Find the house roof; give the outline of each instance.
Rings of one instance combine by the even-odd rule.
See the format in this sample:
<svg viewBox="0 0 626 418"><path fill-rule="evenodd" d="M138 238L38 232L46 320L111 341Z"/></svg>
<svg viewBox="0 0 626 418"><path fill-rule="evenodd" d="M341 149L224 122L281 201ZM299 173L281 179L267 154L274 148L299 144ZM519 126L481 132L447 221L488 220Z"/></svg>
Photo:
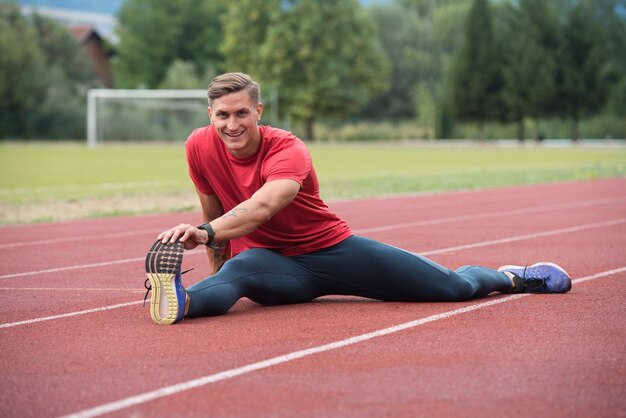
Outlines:
<svg viewBox="0 0 626 418"><path fill-rule="evenodd" d="M82 44L88 39L93 36L94 36L101 40L100 36L93 26L87 25L72 25L69 29L78 42Z"/></svg>

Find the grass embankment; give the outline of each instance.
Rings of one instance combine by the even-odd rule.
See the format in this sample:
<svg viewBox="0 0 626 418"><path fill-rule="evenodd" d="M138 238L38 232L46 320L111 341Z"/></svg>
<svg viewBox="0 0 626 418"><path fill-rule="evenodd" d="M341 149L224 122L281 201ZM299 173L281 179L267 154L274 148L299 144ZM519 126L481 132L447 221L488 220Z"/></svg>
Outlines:
<svg viewBox="0 0 626 418"><path fill-rule="evenodd" d="M188 178L183 145L144 145L104 146L93 151L80 144L10 144L0 144L0 224L62 220L103 216L189 210L198 208L193 187ZM619 176L626 175L626 148L548 148L544 147L444 146L433 147L410 144L375 143L371 144L325 144L309 144L325 199L485 187Z"/></svg>

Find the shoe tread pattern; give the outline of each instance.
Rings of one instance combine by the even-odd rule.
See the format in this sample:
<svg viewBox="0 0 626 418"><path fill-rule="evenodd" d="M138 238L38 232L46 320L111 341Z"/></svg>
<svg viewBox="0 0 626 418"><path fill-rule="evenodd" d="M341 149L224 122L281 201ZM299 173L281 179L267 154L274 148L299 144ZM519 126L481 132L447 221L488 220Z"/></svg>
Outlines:
<svg viewBox="0 0 626 418"><path fill-rule="evenodd" d="M157 240L152 246L146 257L145 265L147 276L150 281L152 289L150 308L151 316L154 322L158 324L165 325L170 324L176 321L179 309L174 280L181 267L184 249L183 243L179 242L162 244L161 240ZM160 302L162 297L161 292L164 292L167 303L167 314L161 312Z"/></svg>

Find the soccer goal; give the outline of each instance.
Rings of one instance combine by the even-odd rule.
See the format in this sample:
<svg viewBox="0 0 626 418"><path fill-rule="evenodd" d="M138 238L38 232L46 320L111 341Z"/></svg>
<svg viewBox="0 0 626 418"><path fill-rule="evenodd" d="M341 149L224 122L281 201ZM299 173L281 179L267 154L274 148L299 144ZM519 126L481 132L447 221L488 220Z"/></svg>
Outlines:
<svg viewBox="0 0 626 418"><path fill-rule="evenodd" d="M94 148L99 144L108 141L123 141L127 142L140 141L168 141L185 140L193 128L209 124L207 112L208 103L206 90L170 90L162 89L158 90L142 89L90 89L87 95L87 143L90 148Z"/></svg>

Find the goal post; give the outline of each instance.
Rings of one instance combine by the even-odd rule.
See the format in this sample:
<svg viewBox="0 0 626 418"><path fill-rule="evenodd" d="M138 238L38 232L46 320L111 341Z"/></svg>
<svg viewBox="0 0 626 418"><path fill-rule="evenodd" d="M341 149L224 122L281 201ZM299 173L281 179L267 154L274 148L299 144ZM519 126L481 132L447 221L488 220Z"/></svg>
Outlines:
<svg viewBox="0 0 626 418"><path fill-rule="evenodd" d="M124 121L133 120L147 130L153 125L155 120L164 120L163 113L155 117L154 112L177 113L181 111L191 112L207 121L206 109L208 105L206 90L196 89L177 90L173 89L89 89L87 96L87 144L89 148L95 148L101 140L102 135L100 126L103 122L100 114L105 104L116 103L127 107L118 109L116 113L108 115L109 120L105 123L123 125ZM143 129L135 127L134 131L130 128L128 134L135 140L141 140L147 138L132 137L133 133L142 136L136 132ZM121 137L115 139L130 139ZM200 111L204 107L204 112Z"/></svg>

